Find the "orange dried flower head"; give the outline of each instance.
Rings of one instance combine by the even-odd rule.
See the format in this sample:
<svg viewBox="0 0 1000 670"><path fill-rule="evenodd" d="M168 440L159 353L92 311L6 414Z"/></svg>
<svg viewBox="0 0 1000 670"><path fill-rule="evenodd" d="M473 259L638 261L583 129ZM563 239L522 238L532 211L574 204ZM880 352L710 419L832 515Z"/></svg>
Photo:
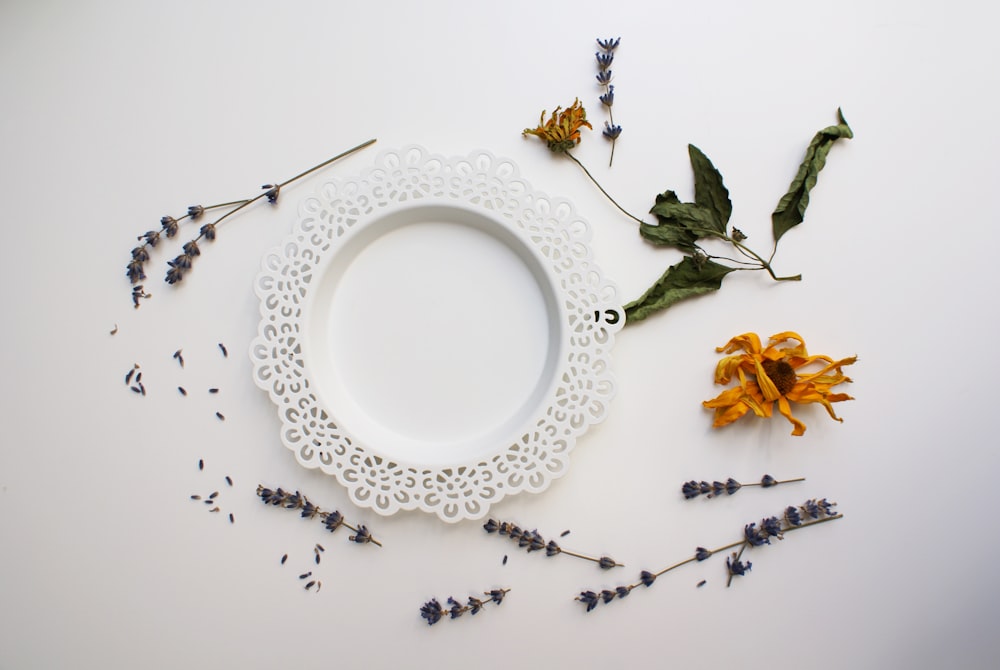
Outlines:
<svg viewBox="0 0 1000 670"><path fill-rule="evenodd" d="M539 121L539 125L533 129L525 129L522 135L534 135L545 141L550 150L554 152L565 152L581 142L580 128L585 127L592 129L591 125L586 119L586 111L577 98L572 105L564 110L560 106L555 109L551 118L545 122L546 111L542 112Z"/></svg>
<svg viewBox="0 0 1000 670"><path fill-rule="evenodd" d="M759 417L769 418L776 402L780 414L786 417L793 425L792 435L799 436L804 434L806 426L792 415L791 403L805 404L818 403L824 406L831 418L841 421L832 408L832 403L853 399L848 394L832 392L833 387L852 380L843 374L842 368L857 361L857 356L837 360L821 355L809 356L804 341L798 334L789 331L772 336L766 348L762 348L759 337L754 333L746 333L733 338L717 352L730 354L717 363L715 378L716 384L729 384L735 376L738 380L738 385L719 394L716 398L703 402L703 406L715 411L713 427L727 426L751 411ZM791 340L797 343L778 348Z"/></svg>

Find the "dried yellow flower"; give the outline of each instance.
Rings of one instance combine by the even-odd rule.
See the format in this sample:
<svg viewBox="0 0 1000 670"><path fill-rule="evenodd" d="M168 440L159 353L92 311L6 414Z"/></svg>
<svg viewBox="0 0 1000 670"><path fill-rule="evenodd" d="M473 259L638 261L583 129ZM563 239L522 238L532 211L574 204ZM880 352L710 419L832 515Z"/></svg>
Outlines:
<svg viewBox="0 0 1000 670"><path fill-rule="evenodd" d="M545 141L550 151L562 153L566 152L580 142L582 138L580 132L581 127L593 128L586 118L586 111L577 98L572 105L564 110L560 106L555 109L551 118L547 121L545 120L546 112L542 112L539 121L539 125L533 129L526 129L521 133L525 135L534 135Z"/></svg>
<svg viewBox="0 0 1000 670"><path fill-rule="evenodd" d="M703 406L715 411L713 427L722 427L734 422L750 411L760 417L767 418L772 415L773 405L777 403L779 413L787 418L793 425L792 435L799 436L804 434L806 426L792 415L791 403L805 404L816 403L822 404L833 419L841 421L832 408L832 403L853 399L848 394L831 392L832 387L852 380L841 372L843 367L855 363L857 356L837 360L821 355L809 356L804 341L797 333L788 331L772 336L767 348L762 348L760 338L754 333L746 333L733 338L717 351L735 355L726 356L717 365L715 377L716 384L729 384L735 375L738 379L739 385L722 392L716 398L703 402ZM781 348L777 347L793 339L797 344ZM806 367L813 367L813 372L805 371Z"/></svg>

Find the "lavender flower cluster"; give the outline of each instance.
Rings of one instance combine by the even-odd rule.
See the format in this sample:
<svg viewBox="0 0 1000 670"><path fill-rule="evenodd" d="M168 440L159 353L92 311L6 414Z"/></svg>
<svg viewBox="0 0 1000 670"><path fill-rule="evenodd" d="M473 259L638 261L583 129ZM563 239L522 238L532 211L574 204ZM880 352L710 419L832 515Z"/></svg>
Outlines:
<svg viewBox="0 0 1000 670"><path fill-rule="evenodd" d="M597 39L600 50L595 54L598 70L596 77L598 84L603 87L604 93L599 96L599 100L608 111L609 119L605 124L603 136L612 142L612 146L609 167L613 162L615 143L622 131L622 127L615 124L612 109L614 102L614 85L610 83L612 79L612 70L610 69L614 59L614 52L620 42L620 38L609 38L605 40Z"/></svg>
<svg viewBox="0 0 1000 670"><path fill-rule="evenodd" d="M699 482L694 480L683 483L681 490L685 499L691 499L703 494L708 498L720 496L723 492L732 496L743 487L756 486L768 488L784 483L804 481L804 477L785 480L778 480L766 473L759 482L741 483L731 477L724 482L716 481L710 483L706 481Z"/></svg>
<svg viewBox="0 0 1000 670"><path fill-rule="evenodd" d="M507 522L499 522L490 518L483 526L487 533L496 533L500 536L505 536L517 544L519 548L524 548L527 552L540 551L544 550L548 557L562 554L594 562L602 569L608 569L623 566L610 557L606 556L594 557L570 551L562 548L553 540L546 541L544 537L535 530L524 530L515 524Z"/></svg>
<svg viewBox="0 0 1000 670"><path fill-rule="evenodd" d="M259 484L256 492L264 504L291 510L300 510L300 518L309 519L319 518L327 530L332 533L344 526L351 530L355 533L349 536L349 540L358 544L366 544L371 543L377 546L382 546L380 542L374 538L365 525L361 524L354 526L346 523L344 515L338 511L324 511L297 491L293 493L279 488L273 490Z"/></svg>
<svg viewBox="0 0 1000 670"><path fill-rule="evenodd" d="M459 618L467 612L474 616L482 610L487 603L501 604L510 589L493 589L482 594L489 597L485 600L470 595L464 605L451 597L447 598L447 608L441 605L439 601L435 598L423 604L420 609L420 615L429 625L433 625L446 617L453 619Z"/></svg>

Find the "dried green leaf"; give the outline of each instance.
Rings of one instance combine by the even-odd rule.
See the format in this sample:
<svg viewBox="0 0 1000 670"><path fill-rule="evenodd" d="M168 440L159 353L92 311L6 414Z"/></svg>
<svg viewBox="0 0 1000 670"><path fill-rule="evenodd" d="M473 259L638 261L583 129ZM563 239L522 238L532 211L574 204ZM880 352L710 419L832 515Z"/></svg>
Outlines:
<svg viewBox="0 0 1000 670"><path fill-rule="evenodd" d="M672 218L657 214L657 206L662 204L677 205L681 202L674 191L669 190L661 194L656 195L654 208L650 211L657 217L658 225L644 223L640 225L640 235L649 242L655 245L676 247L688 251L694 251L697 236L690 231L680 222Z"/></svg>
<svg viewBox="0 0 1000 670"><path fill-rule="evenodd" d="M735 269L706 259L696 260L690 256L685 256L680 263L669 267L657 281L641 297L625 306L626 324L642 320L653 313L667 308L679 301L718 290L724 277Z"/></svg>
<svg viewBox="0 0 1000 670"><path fill-rule="evenodd" d="M714 213L720 227L719 234L725 234L727 225L732 213L732 205L728 191L724 184L722 176L707 156L696 146L689 144L688 149L694 177L695 195L695 202L699 205L707 208Z"/></svg>
<svg viewBox="0 0 1000 670"><path fill-rule="evenodd" d="M814 137L807 148L806 155L786 194L782 197L772 215L772 225L775 244L789 230L803 221L805 212L809 202L809 193L817 182L819 173L825 165L828 154L833 143L840 138L849 139L853 137L853 132L846 122L840 109L838 109L839 123L819 131Z"/></svg>
<svg viewBox="0 0 1000 670"><path fill-rule="evenodd" d="M720 237L725 235L725 224L720 223L714 212L708 207L694 203L688 203L680 202L672 191L667 191L664 195L672 195L672 198L662 198L658 195L656 204L649 211L656 216L660 226L668 226L688 231L691 237L695 240L705 237ZM639 233L646 237L641 228Z"/></svg>
<svg viewBox="0 0 1000 670"><path fill-rule="evenodd" d="M675 247L687 251L693 251L697 237L686 228L674 221L661 219L661 223L657 225L644 223L640 225L640 235L647 241L655 245Z"/></svg>

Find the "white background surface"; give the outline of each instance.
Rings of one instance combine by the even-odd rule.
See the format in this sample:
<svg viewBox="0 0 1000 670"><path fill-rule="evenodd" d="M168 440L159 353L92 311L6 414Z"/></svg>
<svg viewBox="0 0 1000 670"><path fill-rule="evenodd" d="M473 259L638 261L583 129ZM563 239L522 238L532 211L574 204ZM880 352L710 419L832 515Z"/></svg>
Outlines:
<svg viewBox="0 0 1000 670"><path fill-rule="evenodd" d="M998 648L996 476L1000 463L994 430L996 248L996 10L980 2L467 3L463 2L56 2L33 0L0 5L0 183L3 187L3 420L0 424L0 668L511 666L548 662L564 667L992 667ZM372 149L286 190L277 209L259 207L225 224L181 287L172 290L156 279L176 245L155 252L147 285L155 297L132 311L124 268L134 237L190 204L247 196L372 136L385 148L416 142L447 156L482 148L515 160L535 189L571 198L593 227L595 258L627 300L639 294L679 253L648 247L575 167L519 133L542 111L581 98L599 124L593 56L597 37L618 36L615 118L625 127L611 170L600 133L589 133L576 153L628 209L643 213L666 187L692 197L686 143L697 143L723 172L734 203L734 223L762 250L770 245L770 213L794 173L809 138L842 108L857 137L834 146L804 223L781 240L778 271L805 274L802 283L777 285L754 273L728 277L720 293L683 304L621 333L613 356L619 391L608 420L579 440L570 473L544 493L504 500L492 513L561 539L565 548L612 555L629 566L607 574L584 562L525 553L472 522L449 526L423 513L384 518L352 507L333 479L300 468L279 442L277 412L252 382L245 352L258 320L251 284L262 254L288 233L299 201L327 177L351 175L375 159ZM842 425L806 410L807 435L794 439L781 418L714 431L700 401L713 395L714 347L745 330L767 334L797 329L815 353L859 356ZM671 572L652 587L586 615L572 597L583 588L606 588L738 537L744 525L807 497L838 500L846 519L793 535L752 555L753 572L727 590L722 557ZM385 547L362 547L255 499L257 483L300 489L322 506L367 524ZM428 628L417 614L423 601L511 587L503 606ZM808 481L713 501L683 501L678 488L686 479L757 479L765 473ZM135 397L121 382L132 362L141 363L149 396ZM216 489L234 524L187 499ZM325 586L318 595L304 592L296 575L312 567ZM321 567L309 563L316 541L327 547ZM170 357L180 347L188 363L183 372ZM198 392L181 399L176 384Z"/></svg>

